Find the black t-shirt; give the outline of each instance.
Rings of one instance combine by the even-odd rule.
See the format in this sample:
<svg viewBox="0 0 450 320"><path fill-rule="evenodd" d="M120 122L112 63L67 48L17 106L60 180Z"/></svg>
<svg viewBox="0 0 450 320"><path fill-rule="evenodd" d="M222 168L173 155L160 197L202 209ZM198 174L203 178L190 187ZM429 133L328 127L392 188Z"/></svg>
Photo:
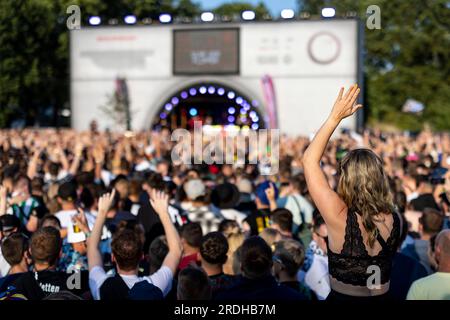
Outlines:
<svg viewBox="0 0 450 320"><path fill-rule="evenodd" d="M248 223L251 229L251 235L257 235L264 230L264 229L269 227L270 215L270 210L268 209L259 209L257 210L252 212L248 217L243 220Z"/></svg>
<svg viewBox="0 0 450 320"><path fill-rule="evenodd" d="M422 194L416 198L411 201L411 205L414 210L417 211L422 211L426 208L432 208L438 210L440 210L432 194Z"/></svg>
<svg viewBox="0 0 450 320"><path fill-rule="evenodd" d="M149 247L152 241L157 237L164 234L164 229L158 215L153 208L148 202L144 202L140 208L136 217L140 224L142 224L144 228L145 235L144 252L148 252Z"/></svg>
<svg viewBox="0 0 450 320"><path fill-rule="evenodd" d="M0 278L0 293L5 292L12 283L19 277L24 273L17 273L15 274L7 275L4 277Z"/></svg>
<svg viewBox="0 0 450 320"><path fill-rule="evenodd" d="M11 284L16 288L16 292L23 294L28 300L41 300L50 294L59 292L64 290L69 291L79 296L84 296L89 290L88 275L88 271L81 271L80 276L81 276L79 288L72 288L76 283L73 278L69 279L73 274L57 271L44 270L46 271L34 272L28 272L24 273Z"/></svg>

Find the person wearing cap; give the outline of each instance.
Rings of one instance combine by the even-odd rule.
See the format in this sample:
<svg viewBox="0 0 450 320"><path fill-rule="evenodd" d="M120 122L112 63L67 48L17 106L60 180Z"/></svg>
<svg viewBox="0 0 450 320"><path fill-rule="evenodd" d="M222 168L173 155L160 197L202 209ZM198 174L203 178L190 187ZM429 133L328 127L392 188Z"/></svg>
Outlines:
<svg viewBox="0 0 450 320"><path fill-rule="evenodd" d="M72 182L65 182L59 186L58 191L57 198L58 202L61 206L62 210L58 211L55 215L59 220L61 225L61 236L63 239L67 237L68 231L69 228L73 228L72 217L78 214L76 206L77 194L76 185Z"/></svg>
<svg viewBox="0 0 450 320"><path fill-rule="evenodd" d="M193 179L186 182L183 187L188 199L191 208L187 210L187 216L190 222L199 222L202 228L203 234L206 234L213 231L217 231L220 223L224 218L219 212L214 212L208 205L205 199L206 193L206 188L202 180L198 179Z"/></svg>
<svg viewBox="0 0 450 320"><path fill-rule="evenodd" d="M245 219L243 224L244 232L250 235L257 235L262 232L265 228L269 227L270 223L271 202L267 196L268 190L273 190L272 198L276 200L278 196L278 190L274 183L269 181L265 181L256 186L256 197L255 202L257 208Z"/></svg>
<svg viewBox="0 0 450 320"><path fill-rule="evenodd" d="M237 222L241 227L243 221L247 216L235 209L239 201L240 197L239 191L237 187L233 184L229 183L224 183L216 186L213 190L211 194L211 201L213 206L213 210L217 210L221 216L228 220L232 220Z"/></svg>

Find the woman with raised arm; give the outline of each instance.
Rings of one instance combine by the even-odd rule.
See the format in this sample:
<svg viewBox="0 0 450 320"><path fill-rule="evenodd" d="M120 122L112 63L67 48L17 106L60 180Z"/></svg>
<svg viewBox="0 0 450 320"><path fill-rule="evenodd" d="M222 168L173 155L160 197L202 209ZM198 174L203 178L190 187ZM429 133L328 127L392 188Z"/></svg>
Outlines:
<svg viewBox="0 0 450 320"><path fill-rule="evenodd" d="M337 191L331 189L321 168L320 161L331 135L343 119L352 115L363 106L355 104L360 90L356 84L343 95L345 89L341 88L330 115L315 136L303 156L303 167L310 195L324 219L328 229L328 248L329 268L331 291L327 299L334 300L345 300L358 298L369 299L380 299L387 298L388 294L392 260L400 238L401 222L399 215L394 211L393 198L389 188L387 173L384 172L382 160L373 152L367 149L355 149L347 153L338 165L339 179Z"/></svg>

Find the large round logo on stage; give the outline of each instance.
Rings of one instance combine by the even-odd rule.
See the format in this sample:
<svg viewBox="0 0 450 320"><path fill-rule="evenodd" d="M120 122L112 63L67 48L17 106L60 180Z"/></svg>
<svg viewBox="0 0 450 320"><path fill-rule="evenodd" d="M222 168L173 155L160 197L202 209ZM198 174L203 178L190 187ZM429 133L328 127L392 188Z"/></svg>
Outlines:
<svg viewBox="0 0 450 320"><path fill-rule="evenodd" d="M327 32L321 32L316 34L309 40L308 45L308 53L311 59L315 62L319 64L329 64L336 60L340 54L341 46L339 40L336 36L331 33Z"/></svg>

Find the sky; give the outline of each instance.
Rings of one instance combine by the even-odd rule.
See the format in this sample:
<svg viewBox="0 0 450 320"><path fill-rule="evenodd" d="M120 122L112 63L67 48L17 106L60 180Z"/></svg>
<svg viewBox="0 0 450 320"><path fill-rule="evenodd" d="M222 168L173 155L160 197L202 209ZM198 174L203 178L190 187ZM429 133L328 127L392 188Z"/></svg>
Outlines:
<svg viewBox="0 0 450 320"><path fill-rule="evenodd" d="M295 10L297 7L297 0L262 0L265 4L268 8L272 15L273 16L279 16L282 9L290 8ZM214 8L224 3L231 2L243 2L255 4L258 4L261 0L197 0L194 2L201 3L202 9L207 10Z"/></svg>

